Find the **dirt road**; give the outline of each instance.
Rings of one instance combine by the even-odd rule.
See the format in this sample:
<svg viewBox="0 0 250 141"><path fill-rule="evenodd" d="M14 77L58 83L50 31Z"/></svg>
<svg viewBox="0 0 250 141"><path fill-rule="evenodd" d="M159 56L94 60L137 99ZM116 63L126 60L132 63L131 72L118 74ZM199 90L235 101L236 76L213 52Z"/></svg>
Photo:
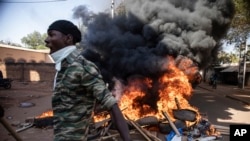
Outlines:
<svg viewBox="0 0 250 141"><path fill-rule="evenodd" d="M44 82L34 83L29 83L17 82L13 81L11 89L7 90L0 88L0 103L5 110L4 120L11 125L12 129L15 130L19 129L25 125L25 120L29 118L35 117L40 115L44 112L51 110L51 101L52 87L52 83ZM44 129L32 127L17 133L24 141L52 141L53 130L50 128ZM15 141L15 138L13 138L2 124L0 124L0 133L1 141Z"/></svg>

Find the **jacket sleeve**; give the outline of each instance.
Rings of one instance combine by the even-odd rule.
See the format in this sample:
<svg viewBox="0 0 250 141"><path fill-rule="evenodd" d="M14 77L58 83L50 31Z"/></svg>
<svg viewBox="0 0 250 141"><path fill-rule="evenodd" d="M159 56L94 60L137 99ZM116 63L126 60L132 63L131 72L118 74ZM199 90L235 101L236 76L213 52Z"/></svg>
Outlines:
<svg viewBox="0 0 250 141"><path fill-rule="evenodd" d="M92 63L88 61L86 62L88 63L84 63L83 68L82 80L81 84L88 90L86 91L93 94L93 95L97 100L100 103L101 107L109 110L117 101L112 94L108 89L97 67Z"/></svg>

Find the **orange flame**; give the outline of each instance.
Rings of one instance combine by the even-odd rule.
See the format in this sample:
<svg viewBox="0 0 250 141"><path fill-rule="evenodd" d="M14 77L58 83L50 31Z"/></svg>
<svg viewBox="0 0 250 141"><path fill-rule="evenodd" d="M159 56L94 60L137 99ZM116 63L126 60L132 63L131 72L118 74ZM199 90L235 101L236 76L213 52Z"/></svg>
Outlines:
<svg viewBox="0 0 250 141"><path fill-rule="evenodd" d="M183 108L198 111L197 108L190 106L187 100L191 95L193 90L191 85L187 74L179 69L175 65L173 60L167 67L168 71L156 80L148 79L150 78L139 79L135 79L131 81L121 97L120 104L121 109L126 108L123 112L124 114L129 115L130 118L134 120L147 116L155 116L160 119L164 118L160 111L165 111L171 114L173 109ZM188 63L193 63L187 60L182 67L183 70L189 66ZM181 106L177 108L176 98ZM197 72L193 66L191 71Z"/></svg>
<svg viewBox="0 0 250 141"><path fill-rule="evenodd" d="M42 118L49 117L53 117L53 111L51 110L44 112L40 115L35 117L36 118Z"/></svg>

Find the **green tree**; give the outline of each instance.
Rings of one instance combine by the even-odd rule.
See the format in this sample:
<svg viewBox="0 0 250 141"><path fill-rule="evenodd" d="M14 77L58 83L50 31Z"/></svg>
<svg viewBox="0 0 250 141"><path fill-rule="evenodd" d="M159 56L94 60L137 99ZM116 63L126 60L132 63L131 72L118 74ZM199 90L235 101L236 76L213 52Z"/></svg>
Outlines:
<svg viewBox="0 0 250 141"><path fill-rule="evenodd" d="M221 64L232 63L238 63L239 62L239 58L237 54L230 52L232 53L227 53L223 51L220 51L218 55L217 62L217 64Z"/></svg>
<svg viewBox="0 0 250 141"><path fill-rule="evenodd" d="M250 34L250 1L248 0L234 0L235 8L235 14L231 24L231 27L226 38L227 42L227 43L232 44L230 43L234 43L236 44L236 48L243 43L246 42L246 39L249 38Z"/></svg>
<svg viewBox="0 0 250 141"><path fill-rule="evenodd" d="M26 46L31 49L48 49L45 45L44 39L45 40L47 35L45 34L47 33L42 34L37 31L35 31L29 34L25 37L22 38L21 41Z"/></svg>

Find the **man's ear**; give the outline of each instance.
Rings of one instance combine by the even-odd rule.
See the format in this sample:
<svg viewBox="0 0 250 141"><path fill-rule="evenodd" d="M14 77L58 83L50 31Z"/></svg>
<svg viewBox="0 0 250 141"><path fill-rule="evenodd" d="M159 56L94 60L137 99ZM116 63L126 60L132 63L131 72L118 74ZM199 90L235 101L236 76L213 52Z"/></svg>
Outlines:
<svg viewBox="0 0 250 141"><path fill-rule="evenodd" d="M71 34L67 34L69 35L66 35L66 42L69 44L73 44L74 40L73 42L73 36Z"/></svg>

